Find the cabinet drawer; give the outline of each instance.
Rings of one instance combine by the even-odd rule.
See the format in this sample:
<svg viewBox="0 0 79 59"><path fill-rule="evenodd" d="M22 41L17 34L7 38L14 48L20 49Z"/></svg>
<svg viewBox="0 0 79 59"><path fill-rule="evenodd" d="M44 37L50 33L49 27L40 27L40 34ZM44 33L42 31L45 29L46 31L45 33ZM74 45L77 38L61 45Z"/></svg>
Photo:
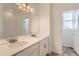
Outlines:
<svg viewBox="0 0 79 59"><path fill-rule="evenodd" d="M45 56L48 52L48 39L43 39L45 40L40 41L39 46L39 55L41 56Z"/></svg>
<svg viewBox="0 0 79 59"><path fill-rule="evenodd" d="M38 50L38 44L35 44L31 46L20 52L15 55L16 56L27 56L33 52L37 50Z"/></svg>

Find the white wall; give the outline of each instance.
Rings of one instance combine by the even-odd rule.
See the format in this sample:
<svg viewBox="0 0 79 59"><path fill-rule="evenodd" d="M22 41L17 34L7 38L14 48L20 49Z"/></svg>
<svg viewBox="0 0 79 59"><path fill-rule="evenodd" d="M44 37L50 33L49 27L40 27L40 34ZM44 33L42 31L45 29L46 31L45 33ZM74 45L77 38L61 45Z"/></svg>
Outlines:
<svg viewBox="0 0 79 59"><path fill-rule="evenodd" d="M50 17L49 11L49 7L50 9L49 4L45 4L39 3L40 4L35 4L34 7L34 11L35 11L31 16L31 32L35 34L39 34L39 36L48 36L49 34L50 29L49 28L49 15Z"/></svg>
<svg viewBox="0 0 79 59"><path fill-rule="evenodd" d="M39 25L38 12L38 4L32 4L33 12L29 15L31 16L30 19L30 23L31 21L30 26L31 30L30 28L31 31L31 34L34 34L38 36L39 34Z"/></svg>
<svg viewBox="0 0 79 59"><path fill-rule="evenodd" d="M60 14L61 10L60 9L62 8L59 8L59 5L56 5L52 4L51 9L52 9L51 12L52 13L51 16L51 32L52 44L52 51L60 54L62 53L62 47L60 46L62 46L61 42L62 44L61 40L62 38L61 37L62 33L61 29L62 31L61 26L61 21L62 23L61 16L61 12Z"/></svg>
<svg viewBox="0 0 79 59"><path fill-rule="evenodd" d="M17 31L16 29L18 29L17 24L17 19L16 21L17 18L15 14L11 12L6 10L7 11L2 11L4 12L2 16L3 16L3 38L7 38L11 36L9 35L15 35Z"/></svg>
<svg viewBox="0 0 79 59"><path fill-rule="evenodd" d="M62 43L63 35L62 37L63 33L63 27L62 29L63 25L62 22L63 24L62 13L63 12L69 10L79 9L79 4L75 3L77 4L71 4L73 3L70 4L66 3L64 4L52 4L51 11L52 14L50 15L52 15L51 18L51 36L53 44L52 42L53 47L52 45L52 51L62 54ZM52 26L53 25L54 23L54 26ZM53 30L53 31L52 32L52 30Z"/></svg>
<svg viewBox="0 0 79 59"><path fill-rule="evenodd" d="M49 18L50 20L49 16L50 17L49 11L50 13L50 8L49 4L39 4L39 12L38 10L39 14L38 13L39 17L39 26L40 32L40 36L48 36L50 31L50 26L49 28L50 24Z"/></svg>

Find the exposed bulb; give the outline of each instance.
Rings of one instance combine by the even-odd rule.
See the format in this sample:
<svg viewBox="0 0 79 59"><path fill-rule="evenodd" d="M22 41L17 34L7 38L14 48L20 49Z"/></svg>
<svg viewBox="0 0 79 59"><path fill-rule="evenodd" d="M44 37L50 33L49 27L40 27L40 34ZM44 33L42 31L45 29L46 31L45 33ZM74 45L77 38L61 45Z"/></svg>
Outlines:
<svg viewBox="0 0 79 59"><path fill-rule="evenodd" d="M34 9L32 7L30 10L31 13L34 13Z"/></svg>
<svg viewBox="0 0 79 59"><path fill-rule="evenodd" d="M30 9L30 6L28 4L27 9Z"/></svg>
<svg viewBox="0 0 79 59"><path fill-rule="evenodd" d="M17 8L22 9L22 7L20 6Z"/></svg>
<svg viewBox="0 0 79 59"><path fill-rule="evenodd" d="M32 7L30 10L31 11L33 11Z"/></svg>
<svg viewBox="0 0 79 59"><path fill-rule="evenodd" d="M23 7L26 7L26 4L22 4Z"/></svg>
<svg viewBox="0 0 79 59"><path fill-rule="evenodd" d="M26 9L21 9L24 11L26 11Z"/></svg>

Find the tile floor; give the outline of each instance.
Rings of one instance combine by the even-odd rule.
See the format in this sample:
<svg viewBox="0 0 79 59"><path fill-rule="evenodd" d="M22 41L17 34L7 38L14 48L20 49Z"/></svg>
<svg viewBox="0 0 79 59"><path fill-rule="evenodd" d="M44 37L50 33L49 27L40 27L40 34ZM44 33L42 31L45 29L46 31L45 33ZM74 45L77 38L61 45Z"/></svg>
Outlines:
<svg viewBox="0 0 79 59"><path fill-rule="evenodd" d="M63 50L64 56L78 56L74 50L73 48L67 47L63 47Z"/></svg>
<svg viewBox="0 0 79 59"><path fill-rule="evenodd" d="M74 50L72 49L74 48L64 47L63 48L63 53L65 54L61 55L57 55L56 53L52 53L46 56L78 56Z"/></svg>

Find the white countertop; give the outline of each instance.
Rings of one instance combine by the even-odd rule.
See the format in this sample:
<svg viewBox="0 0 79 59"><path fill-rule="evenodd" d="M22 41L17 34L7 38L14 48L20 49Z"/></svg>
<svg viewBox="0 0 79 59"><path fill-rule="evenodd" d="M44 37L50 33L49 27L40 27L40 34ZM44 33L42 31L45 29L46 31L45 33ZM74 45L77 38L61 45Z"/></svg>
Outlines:
<svg viewBox="0 0 79 59"><path fill-rule="evenodd" d="M0 56L10 56L15 54L21 51L26 48L27 48L32 45L38 42L46 37L47 37L49 36L41 37L37 38L37 37L23 36L19 36L21 37L18 37L17 41L18 39L18 41L14 43L10 43L5 40L6 39L0 40Z"/></svg>

